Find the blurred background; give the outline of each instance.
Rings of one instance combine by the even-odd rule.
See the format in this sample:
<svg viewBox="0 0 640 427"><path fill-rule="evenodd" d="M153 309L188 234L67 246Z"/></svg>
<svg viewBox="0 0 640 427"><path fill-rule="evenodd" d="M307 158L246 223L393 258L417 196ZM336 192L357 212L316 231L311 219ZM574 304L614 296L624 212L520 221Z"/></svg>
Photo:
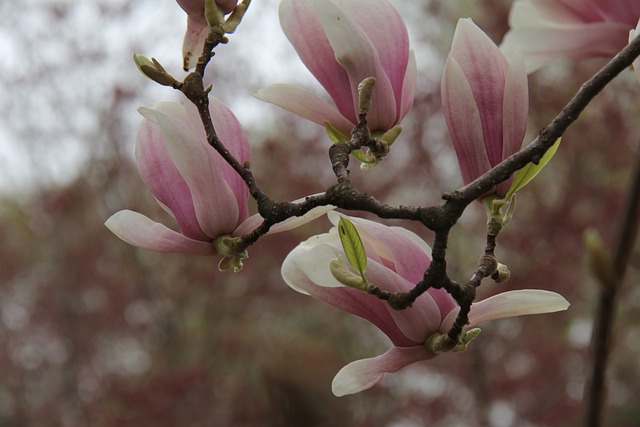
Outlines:
<svg viewBox="0 0 640 427"><path fill-rule="evenodd" d="M173 74L179 77L185 16L172 0L7 0L0 2L0 290L0 426L160 426L356 426L579 426L597 286L585 268L582 232L593 226L610 242L615 229L638 140L640 86L631 71L619 76L591 105L565 135L561 149L547 169L521 193L515 218L500 236L498 255L513 273L507 285L483 284L481 297L507 289L540 288L561 292L572 304L568 312L490 322L466 352L410 366L369 391L338 399L330 393L331 378L347 362L383 353L390 343L366 322L290 290L279 276L280 262L299 241L330 228L325 218L289 233L261 239L253 248L241 274L217 271L217 258L156 253L134 248L114 237L102 224L113 213L126 207L162 221L170 221L142 184L132 158L138 106L179 96L139 75L131 59L133 52L155 57ZM216 95L232 108L251 136L254 171L265 190L276 199L291 199L324 190L333 180L327 157L329 142L321 129L249 96L266 84L288 81L321 91L278 29L277 0L254 0L248 15L228 45L220 47L209 71ZM418 94L401 138L381 167L365 173L352 166L352 179L362 189L392 204L439 204L441 194L462 184L440 106L440 77L457 18L470 16L498 43L507 30L508 1L392 1L406 20L419 66ZM608 375L607 426L638 426L640 386L640 256L636 245L620 301ZM557 114L584 81L604 63L596 60L580 63L558 62L530 78L531 110L528 141ZM468 278L483 248L484 214L479 205L471 207L453 231L448 258L452 278ZM433 234L413 224L403 224L430 242Z"/></svg>

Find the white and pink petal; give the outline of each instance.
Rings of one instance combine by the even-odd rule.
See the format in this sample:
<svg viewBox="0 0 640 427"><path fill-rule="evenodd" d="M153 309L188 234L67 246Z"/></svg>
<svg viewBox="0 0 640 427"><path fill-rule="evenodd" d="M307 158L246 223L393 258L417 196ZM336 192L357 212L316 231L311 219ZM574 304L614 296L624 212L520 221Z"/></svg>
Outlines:
<svg viewBox="0 0 640 427"><path fill-rule="evenodd" d="M235 229L238 223L239 211L237 199L231 188L224 180L212 159L213 148L202 141L176 117L163 111L151 108L140 108L139 111L147 118L160 126L169 155L190 189L197 218L201 228L212 239L224 234L229 234Z"/></svg>
<svg viewBox="0 0 640 427"><path fill-rule="evenodd" d="M353 102L351 82L347 73L337 60L317 14L312 0L284 0L280 2L279 12L280 20L283 31L295 49L304 64L330 95L341 114L351 120L355 120L356 114Z"/></svg>
<svg viewBox="0 0 640 427"><path fill-rule="evenodd" d="M351 363L342 368L333 379L332 386L333 394L339 397L356 393L370 388L380 382L387 374L396 372L402 368L413 363L433 358L435 355L427 350L425 346L401 347L393 347L382 355L372 358L359 360Z"/></svg>
<svg viewBox="0 0 640 427"><path fill-rule="evenodd" d="M141 214L127 210L116 212L104 223L117 237L134 246L160 252L177 252L198 254L205 255L212 255L216 253L210 242L191 239L181 234L170 229L164 225L156 222Z"/></svg>
<svg viewBox="0 0 640 427"><path fill-rule="evenodd" d="M445 65L442 81L441 91L443 112L448 126L459 164L464 183L469 183L491 168L485 148L480 115L471 87L461 67L450 54Z"/></svg>
<svg viewBox="0 0 640 427"><path fill-rule="evenodd" d="M330 244L335 244L336 236L324 234L312 237L299 245L286 257L281 269L282 277L289 286L300 292L308 294L335 307L363 318L371 322L384 332L392 341L396 345L409 346L419 344L405 336L398 327L388 310L387 304L376 297L361 291L344 286L333 277L329 267L330 262L338 257L343 252Z"/></svg>
<svg viewBox="0 0 640 427"><path fill-rule="evenodd" d="M344 133L349 135L355 124L344 116L332 105L309 90L290 84L273 84L256 92L254 96L261 100L275 105L309 120L322 125L326 122L330 122Z"/></svg>
<svg viewBox="0 0 640 427"><path fill-rule="evenodd" d="M510 317L525 315L551 313L567 310L570 304L565 298L554 292L543 290L536 290L528 289L503 292L473 304L469 316L469 326L476 326L487 321ZM449 330L455 319L459 310L456 309L450 313L444 321L441 328L441 332L445 332Z"/></svg>
<svg viewBox="0 0 640 427"><path fill-rule="evenodd" d="M338 61L346 71L349 79L352 96L352 105L358 105L358 86L365 78L376 77L376 83L373 91L371 108L367 117L369 126L372 131L379 130L387 130L394 126L397 112L396 101L392 85L381 63L378 52L367 35L344 10L329 1L313 2L313 4L323 29ZM357 120L355 113L352 120Z"/></svg>
<svg viewBox="0 0 640 427"><path fill-rule="evenodd" d="M205 240L209 237L202 231L195 214L191 193L187 184L171 160L166 148L163 135L158 125L145 119L141 124L138 130L135 147L136 162L143 181L158 201L176 220L181 231L185 236L200 240Z"/></svg>

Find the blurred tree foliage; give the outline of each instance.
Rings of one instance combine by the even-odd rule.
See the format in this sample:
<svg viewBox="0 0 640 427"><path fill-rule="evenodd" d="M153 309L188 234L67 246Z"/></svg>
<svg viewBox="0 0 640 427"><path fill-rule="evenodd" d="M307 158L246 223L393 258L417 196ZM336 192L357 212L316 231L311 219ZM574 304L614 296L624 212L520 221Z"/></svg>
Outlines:
<svg viewBox="0 0 640 427"><path fill-rule="evenodd" d="M466 353L445 356L408 368L368 392L339 399L330 394L330 381L341 366L355 359L376 354L384 347L384 337L364 322L289 290L279 276L279 264L298 241L328 228L325 218L287 234L265 238L252 248L244 270L238 274L217 272L217 259L150 252L131 247L110 234L102 222L115 210L128 207L158 218L166 216L141 183L130 155L134 135L128 124L142 78L106 88L110 102L93 105L100 120L78 137L86 143L87 161L74 178L61 185L42 183L22 194L9 193L0 200L0 426L311 426L572 426L579 422L596 285L585 269L581 234L588 227L596 227L606 239L613 233L638 135L640 86L630 72L605 90L566 134L560 152L543 174L522 193L514 220L500 237L499 254L514 274L510 282L501 286L487 284L480 290L484 296L504 289L543 288L562 293L573 305L566 313L499 321L487 326ZM497 41L505 33L508 1L477 2L461 1L455 7L448 2L396 4L407 18L417 56L432 56L435 61L422 63L418 97L401 139L381 167L366 173L353 168L353 180L365 190L393 203L436 204L441 194L461 184L439 106L439 73L457 17L469 15ZM329 143L317 126L301 123L283 112L275 123L251 123L255 173L272 196L290 199L320 191L332 180L326 154ZM609 375L609 425L638 425L640 328L640 261L636 247L621 303ZM548 123L601 62L560 63L531 78L531 135ZM456 227L449 257L453 277L465 278L483 248L483 215L479 205ZM222 99L239 86L232 68L220 68ZM430 233L405 223L428 240ZM33 167L46 160L35 153Z"/></svg>

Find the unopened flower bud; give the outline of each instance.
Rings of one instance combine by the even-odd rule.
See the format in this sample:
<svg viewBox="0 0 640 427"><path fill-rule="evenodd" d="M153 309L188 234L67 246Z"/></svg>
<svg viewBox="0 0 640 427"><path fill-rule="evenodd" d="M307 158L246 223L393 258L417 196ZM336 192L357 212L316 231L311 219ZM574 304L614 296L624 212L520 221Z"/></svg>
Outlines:
<svg viewBox="0 0 640 427"><path fill-rule="evenodd" d="M587 253L587 263L592 273L603 286L609 286L615 282L615 273L611 259L610 253L597 230L590 228L585 231L583 237Z"/></svg>
<svg viewBox="0 0 640 427"><path fill-rule="evenodd" d="M468 345L474 338L478 336L481 331L479 328L474 328L467 331L462 331L460 335L457 343L454 343L446 333L436 333L432 335L426 340L426 348L436 354L440 354L448 352L461 352L466 350Z"/></svg>
<svg viewBox="0 0 640 427"><path fill-rule="evenodd" d="M337 281L346 286L367 292L371 289L371 285L364 280L361 276L352 272L346 264L343 257L339 257L339 258L331 260L330 265L330 272Z"/></svg>
<svg viewBox="0 0 640 427"><path fill-rule="evenodd" d="M167 73L160 63L154 58L149 59L142 55L134 53L133 58L134 62L139 70L143 74L148 78L164 86L170 86L174 87L179 83L171 75Z"/></svg>
<svg viewBox="0 0 640 427"><path fill-rule="evenodd" d="M445 353L450 351L454 348L456 344L449 338L447 334L439 333L435 333L428 338L425 344L427 349L436 354L440 354Z"/></svg>
<svg viewBox="0 0 640 427"><path fill-rule="evenodd" d="M510 278L511 274L510 271L506 265L499 263L498 262L497 270L493 273L491 277L494 281L495 283L500 284L506 283Z"/></svg>
<svg viewBox="0 0 640 427"><path fill-rule="evenodd" d="M376 80L374 77L368 77L361 82L358 86L359 104L358 103L359 111L360 115L368 113L371 107L371 101L373 90Z"/></svg>

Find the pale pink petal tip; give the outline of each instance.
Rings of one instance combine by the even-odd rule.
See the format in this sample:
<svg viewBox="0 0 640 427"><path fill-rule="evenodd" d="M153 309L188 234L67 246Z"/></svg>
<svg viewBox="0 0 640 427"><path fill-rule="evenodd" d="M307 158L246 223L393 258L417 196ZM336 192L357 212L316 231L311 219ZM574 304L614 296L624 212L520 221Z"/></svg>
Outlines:
<svg viewBox="0 0 640 427"><path fill-rule="evenodd" d="M357 393L370 388L377 384L389 373L395 372L406 366L416 362L433 358L436 356L432 354L423 346L418 346L414 347L393 347L385 353L379 356L373 358L358 360L351 363L342 368L336 375L332 383L332 390L333 394L339 397Z"/></svg>

